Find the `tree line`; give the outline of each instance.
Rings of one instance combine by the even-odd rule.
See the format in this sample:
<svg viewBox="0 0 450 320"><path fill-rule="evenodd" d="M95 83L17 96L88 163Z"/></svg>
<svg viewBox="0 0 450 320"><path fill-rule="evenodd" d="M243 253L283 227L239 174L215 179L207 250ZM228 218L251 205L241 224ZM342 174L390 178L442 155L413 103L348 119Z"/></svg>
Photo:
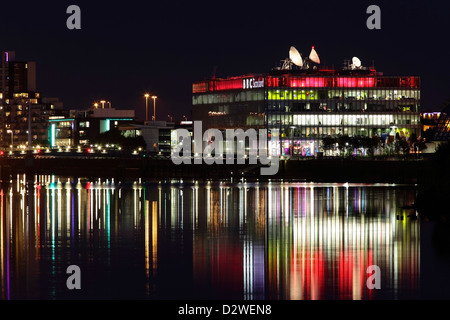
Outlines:
<svg viewBox="0 0 450 320"><path fill-rule="evenodd" d="M390 140L389 138L383 139L377 136L370 137L364 136L354 136L342 135L335 137L329 136L322 139L322 148L326 156L332 153L338 152L340 156L348 156L353 155L356 149L356 155L361 155L374 156L376 153L384 155L392 155L409 154L411 150L414 152L418 151L420 152L424 151L427 147L425 143L425 139L421 137L417 137L414 133L408 138L402 137L397 133L394 140Z"/></svg>

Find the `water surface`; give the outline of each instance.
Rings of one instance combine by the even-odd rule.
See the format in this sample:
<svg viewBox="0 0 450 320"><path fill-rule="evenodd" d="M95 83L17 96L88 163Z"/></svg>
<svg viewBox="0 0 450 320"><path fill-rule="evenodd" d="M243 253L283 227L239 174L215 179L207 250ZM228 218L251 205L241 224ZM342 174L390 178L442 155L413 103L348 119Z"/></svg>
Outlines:
<svg viewBox="0 0 450 320"><path fill-rule="evenodd" d="M435 285L437 275L444 278L442 283L450 283L445 277L448 261L436 254L430 242L430 225L416 217L416 211L400 207L414 203L416 191L414 186L354 184L272 183L238 183L189 181L121 182L112 180L91 180L52 176L19 176L13 180L2 182L0 190L1 299L277 299L288 300L311 299L395 299L448 298L448 294ZM68 265L78 265L81 271L81 290L69 290L66 285ZM367 268L370 264L380 267L381 290L367 289Z"/></svg>

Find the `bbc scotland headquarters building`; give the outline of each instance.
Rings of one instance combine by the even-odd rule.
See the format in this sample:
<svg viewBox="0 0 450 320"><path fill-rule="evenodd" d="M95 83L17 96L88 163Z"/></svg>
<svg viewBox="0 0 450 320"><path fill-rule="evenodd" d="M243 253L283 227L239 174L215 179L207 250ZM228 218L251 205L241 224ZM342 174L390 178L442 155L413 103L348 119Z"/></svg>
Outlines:
<svg viewBox="0 0 450 320"><path fill-rule="evenodd" d="M226 78L214 78L193 83L193 94L192 121L202 121L203 130L213 128L222 130L229 129L268 129L268 132L279 132L279 140L269 141L269 151L272 155L304 157L314 156L320 151L323 138L345 136L379 137L383 142L388 143L399 137L407 139L412 135L420 136L420 78L416 76L386 76L376 71L374 67L363 67L359 59L355 57L350 61L344 62L344 67L339 70L321 67L317 54L313 48L309 57L296 64L290 59L283 60L281 66L273 69L268 74L249 74Z"/></svg>

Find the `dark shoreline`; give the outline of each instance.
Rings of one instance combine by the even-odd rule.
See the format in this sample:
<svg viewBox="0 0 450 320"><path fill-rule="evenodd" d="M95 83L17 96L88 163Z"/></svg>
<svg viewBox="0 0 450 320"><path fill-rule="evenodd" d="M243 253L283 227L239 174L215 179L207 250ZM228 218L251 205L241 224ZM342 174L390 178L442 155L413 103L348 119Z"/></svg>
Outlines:
<svg viewBox="0 0 450 320"><path fill-rule="evenodd" d="M1 179L6 180L15 175L24 173L31 174L46 175L73 176L91 178L114 178L126 180L139 178L150 180L182 179L207 180L239 180L243 178L247 181L262 181L275 180L308 182L363 183L427 184L433 182L433 162L429 159L407 160L376 160L347 158L298 160L280 160L278 174L265 176L260 174L261 165L230 165L184 164L176 165L169 159L163 159L137 158L104 158L100 159L88 158L56 158L2 159L0 163Z"/></svg>

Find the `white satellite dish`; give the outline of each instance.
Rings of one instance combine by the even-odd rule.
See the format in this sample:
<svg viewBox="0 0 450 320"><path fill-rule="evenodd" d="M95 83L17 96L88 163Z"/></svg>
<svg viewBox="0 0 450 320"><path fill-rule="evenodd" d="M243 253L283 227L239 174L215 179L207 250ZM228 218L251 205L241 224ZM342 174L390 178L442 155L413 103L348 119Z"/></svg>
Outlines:
<svg viewBox="0 0 450 320"><path fill-rule="evenodd" d="M313 46L309 56L309 59L314 62L318 64L320 64L320 60L318 55L314 48Z"/></svg>
<svg viewBox="0 0 450 320"><path fill-rule="evenodd" d="M352 61L353 66L357 68L361 67L361 62L359 58L355 57L354 58L353 56Z"/></svg>
<svg viewBox="0 0 450 320"><path fill-rule="evenodd" d="M296 65L300 67L304 66L303 65L303 60L300 54L296 48L292 46L290 47L289 56L290 60Z"/></svg>

